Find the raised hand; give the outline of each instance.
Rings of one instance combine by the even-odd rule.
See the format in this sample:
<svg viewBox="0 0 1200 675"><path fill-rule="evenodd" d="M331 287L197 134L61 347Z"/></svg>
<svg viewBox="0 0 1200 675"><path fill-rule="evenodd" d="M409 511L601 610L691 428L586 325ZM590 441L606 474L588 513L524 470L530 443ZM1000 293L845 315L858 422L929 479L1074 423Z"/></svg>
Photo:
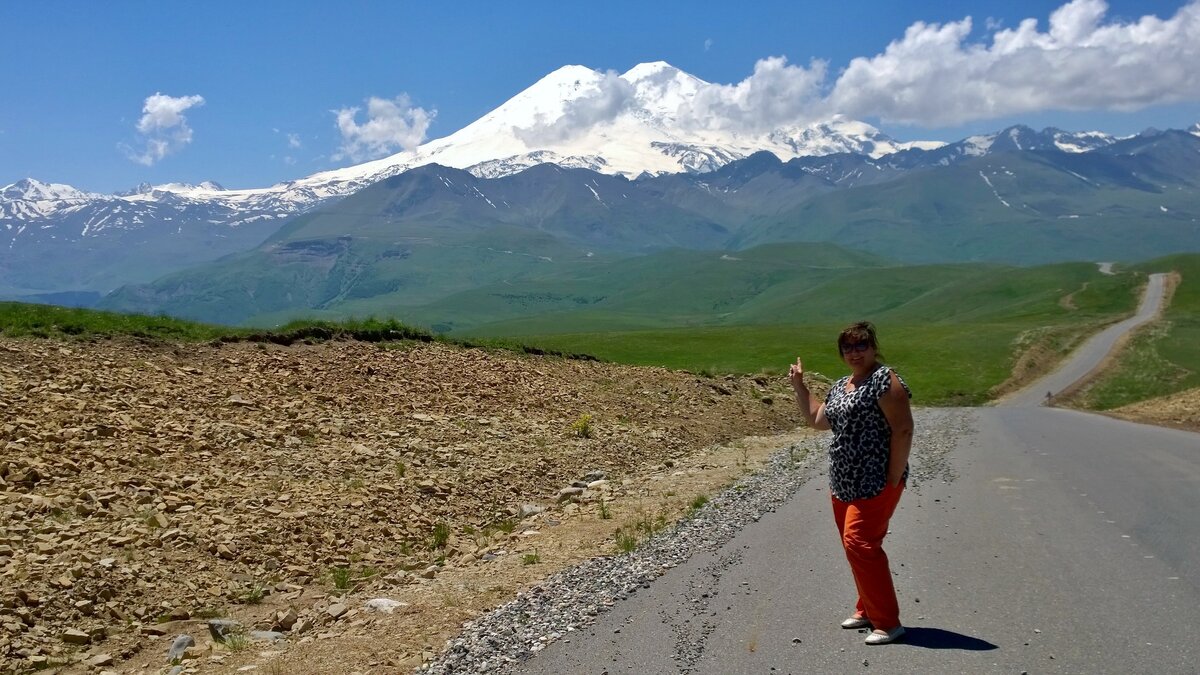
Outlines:
<svg viewBox="0 0 1200 675"><path fill-rule="evenodd" d="M803 378L804 370L801 358L797 358L795 364L792 364L789 369L789 379L793 387L796 388L803 386Z"/></svg>

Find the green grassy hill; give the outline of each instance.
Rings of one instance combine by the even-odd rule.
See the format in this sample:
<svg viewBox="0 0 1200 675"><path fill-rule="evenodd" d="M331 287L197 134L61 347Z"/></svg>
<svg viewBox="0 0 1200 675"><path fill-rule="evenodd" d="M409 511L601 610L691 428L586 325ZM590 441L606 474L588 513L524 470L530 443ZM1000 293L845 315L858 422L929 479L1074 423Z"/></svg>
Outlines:
<svg viewBox="0 0 1200 675"><path fill-rule="evenodd" d="M1010 376L1015 359L1027 349L1063 353L1086 335L1132 311L1143 273L1137 269L1106 276L1092 263L1071 263L1025 268L985 264L897 266L879 258L824 244L792 244L763 247L733 255L680 251L626 260L596 261L511 284L500 283L454 296L442 308L437 302L402 313L373 312L415 324L413 317L441 317L446 325L463 321L455 336L470 341L501 339L565 353L585 353L609 360L709 372L767 372L781 376L798 355L805 359L810 369L834 377L845 371L834 348L835 334L849 322L866 318L877 323L887 360L901 369L916 391L918 404L978 404L988 400L993 390ZM78 319L63 320L59 314L52 333L78 333ZM19 311L0 312L0 322L11 335ZM1181 285L1181 307L1195 306L1197 300ZM154 334L135 322L163 320L143 317L122 330ZM40 327L23 333L46 334L44 315ZM117 322L124 315L91 313ZM205 327L200 333L210 337L219 328ZM1197 256L1180 258L1194 266Z"/></svg>
<svg viewBox="0 0 1200 675"><path fill-rule="evenodd" d="M1134 272L1103 276L1094 264L1075 263L1026 268L986 265L887 267L874 260L868 266L816 270L794 267L763 292L701 322L685 310L691 306L730 299L727 293L715 299L700 292L709 286L706 276L697 272L689 289L663 286L637 297L635 302L607 302L478 326L465 332L470 335L503 335L557 349L586 352L610 360L710 372L767 372L782 375L798 355L815 369L832 377L845 370L833 346L837 333L850 322L866 318L879 325L885 353L919 391L916 401L923 404L979 404L989 399L992 390L1009 378L1017 355L1031 347L1061 355L1100 327L1131 313L1135 306L1137 289L1144 277Z"/></svg>
<svg viewBox="0 0 1200 675"><path fill-rule="evenodd" d="M1079 395L1079 404L1093 409L1106 410L1200 386L1200 254L1180 254L1137 264L1136 269L1143 273L1170 272L1178 274L1178 285L1174 291L1172 301L1161 319L1139 329L1121 355L1115 366Z"/></svg>

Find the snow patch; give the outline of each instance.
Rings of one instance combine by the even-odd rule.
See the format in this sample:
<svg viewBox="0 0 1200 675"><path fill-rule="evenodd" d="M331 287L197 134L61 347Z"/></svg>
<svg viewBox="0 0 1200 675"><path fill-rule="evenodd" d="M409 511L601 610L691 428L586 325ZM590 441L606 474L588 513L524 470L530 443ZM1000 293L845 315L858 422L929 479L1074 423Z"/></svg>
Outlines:
<svg viewBox="0 0 1200 675"><path fill-rule="evenodd" d="M592 186L585 183L584 185L591 191L596 200L607 208L608 206L599 196L597 191Z"/></svg>
<svg viewBox="0 0 1200 675"><path fill-rule="evenodd" d="M996 189L986 175L985 175L982 170L978 173L984 181L993 192L997 199L1005 206L1011 208L1011 205L1001 197L998 193Z"/></svg>

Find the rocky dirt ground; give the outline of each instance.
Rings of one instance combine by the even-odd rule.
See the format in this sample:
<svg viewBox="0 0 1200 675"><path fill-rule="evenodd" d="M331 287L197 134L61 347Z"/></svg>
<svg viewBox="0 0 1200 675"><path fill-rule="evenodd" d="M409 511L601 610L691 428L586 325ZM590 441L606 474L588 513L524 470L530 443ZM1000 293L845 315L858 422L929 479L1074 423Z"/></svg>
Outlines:
<svg viewBox="0 0 1200 675"><path fill-rule="evenodd" d="M680 372L417 343L379 345L351 342L285 347L250 344L164 344L127 340L84 342L0 339L0 673L48 669L64 672L409 672L439 649L460 624L555 570L593 555L616 553L616 530L630 533L680 517L697 495L712 494L794 437L800 420L784 378L705 378ZM228 639L213 641L206 623L214 618L237 622ZM195 643L178 649L179 667L168 664L168 651L184 633Z"/></svg>
<svg viewBox="0 0 1200 675"><path fill-rule="evenodd" d="M1133 421L1185 429L1200 432L1200 387L1182 392L1121 407L1109 412L1109 414Z"/></svg>

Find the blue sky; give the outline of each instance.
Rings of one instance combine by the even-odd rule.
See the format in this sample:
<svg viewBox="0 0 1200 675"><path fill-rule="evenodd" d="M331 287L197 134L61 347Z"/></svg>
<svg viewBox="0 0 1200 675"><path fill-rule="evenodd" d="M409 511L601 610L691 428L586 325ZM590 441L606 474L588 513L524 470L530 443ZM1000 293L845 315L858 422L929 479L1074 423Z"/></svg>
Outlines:
<svg viewBox="0 0 1200 675"><path fill-rule="evenodd" d="M357 122L365 122L367 98L396 99L433 115L425 138L448 136L563 64L623 72L639 62L663 60L712 83L735 84L752 76L760 60L783 55L797 70L809 68L814 58L825 63L827 90L855 58L877 58L917 22L943 25L973 17L960 51L988 45L996 30L1015 29L1023 19L1036 19L1041 32L1061 2L944 2L762 2L736 7L727 2L299 2L0 2L0 59L8 74L0 103L0 186L27 176L101 192L121 190L143 183L218 181L228 187L259 187L354 162L334 159L347 140L336 124L336 111L358 106ZM1200 122L1200 92L1190 71L1200 72L1200 61L1137 64L1149 76L1160 74L1174 95L1149 93L1134 103L1119 100L1124 83L1104 80L1098 95L1070 99L1080 110L1064 111L1055 102L1027 104L1020 113L967 111L955 119L937 118L935 101L876 116L870 99L855 100L860 117L900 140L952 140L1016 123L1128 134L1149 126L1181 128ZM1101 24L1129 24L1148 14L1167 20L1194 3L1110 0ZM163 116L145 118L143 108L157 92L167 96L183 119L156 107ZM1076 0L1095 9L1100 0Z"/></svg>

